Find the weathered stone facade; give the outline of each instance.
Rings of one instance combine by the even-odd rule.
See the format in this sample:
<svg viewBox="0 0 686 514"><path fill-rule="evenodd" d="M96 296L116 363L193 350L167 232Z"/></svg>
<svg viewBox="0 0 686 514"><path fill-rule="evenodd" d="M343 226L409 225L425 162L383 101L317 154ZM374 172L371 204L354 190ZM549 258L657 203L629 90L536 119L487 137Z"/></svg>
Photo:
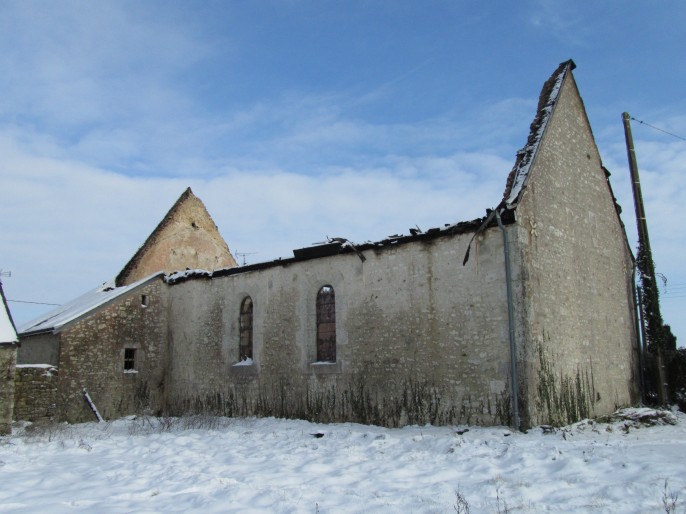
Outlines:
<svg viewBox="0 0 686 514"><path fill-rule="evenodd" d="M490 231L479 238L479 271L461 264L472 233L435 238L364 251L364 263L353 253L295 262L209 280L191 280L171 286L170 332L173 336L169 380L169 405L177 414L196 405L212 405L217 399L228 413L307 417L327 421L351 420L390 425L413 423L509 423L510 401L508 382L507 312L502 261L502 242L497 232ZM316 297L320 287L330 285L336 293L336 363L316 363ZM247 366L239 361L239 305L247 295L254 302L254 363ZM456 290L465 303L456 309Z"/></svg>
<svg viewBox="0 0 686 514"><path fill-rule="evenodd" d="M11 426L13 418L14 406L15 370L17 355L17 351L18 339L17 334L4 293L1 281L0 284L0 435L11 434Z"/></svg>
<svg viewBox="0 0 686 514"><path fill-rule="evenodd" d="M571 62L562 64L544 88L532 133L511 174L502 203L482 219L354 247L344 241L295 251L293 258L208 272L192 271L154 277L128 287L101 293L114 295L60 324L39 323L23 333L21 358L58 360L58 416L71 421L95 419L82 397L86 387L105 419L140 411L177 414L199 411L230 415L268 415L328 421L355 421L393 426L415 423L514 424L518 414L523 426L541 423L562 423L607 412L638 399L636 323L632 289L632 256L573 76ZM317 299L324 287L336 303L325 324L334 326L335 352L318 353L322 324ZM511 265L511 276L506 275L506 258ZM513 293L508 302L508 282Z"/></svg>
<svg viewBox="0 0 686 514"><path fill-rule="evenodd" d="M569 73L565 79L530 175L530 181L516 210L518 222L509 229L518 269L523 270L521 280L515 282L518 290L517 315L522 318L520 340L525 343L520 354L522 383L526 385L521 399L531 424L569 422L598 413L607 413L638 398L638 349L632 287L633 261L609 183L608 173L603 167L573 75Z"/></svg>
<svg viewBox="0 0 686 514"><path fill-rule="evenodd" d="M57 382L58 378L58 369L49 365L19 365L16 370L14 398L14 419L35 422L56 420L58 416L57 407L59 403Z"/></svg>
<svg viewBox="0 0 686 514"><path fill-rule="evenodd" d="M127 289L126 293L92 310L87 315L69 322L52 333L41 332L21 338L26 342L18 357L22 364L42 364L36 359L58 353L56 418L73 422L94 420L95 416L84 398L84 389L88 392L102 416L109 419L138 411L141 406L155 406L157 412L164 401L164 388L167 360L167 287L160 274ZM40 351L29 351L35 342Z"/></svg>
<svg viewBox="0 0 686 514"><path fill-rule="evenodd" d="M137 411L137 405L149 396L156 405L162 401L165 378L166 346L166 298L160 291L164 285L161 279L156 279L101 309L92 315L66 327L60 334L59 391L65 406L64 418L71 421L95 419L83 397L83 389L87 390L102 416L108 419ZM125 349L135 350L134 369L124 370ZM143 306L142 299L145 294L147 303Z"/></svg>
<svg viewBox="0 0 686 514"><path fill-rule="evenodd" d="M16 345L0 344L0 435L10 434L11 430L11 424L14 412L14 407L13 403L14 399L15 377L16 356L17 354Z"/></svg>
<svg viewBox="0 0 686 514"><path fill-rule="evenodd" d="M126 265L116 278L116 286L129 285L160 271L168 273L189 268L210 270L233 267L236 263L227 245L201 200L188 188L181 196L139 250Z"/></svg>

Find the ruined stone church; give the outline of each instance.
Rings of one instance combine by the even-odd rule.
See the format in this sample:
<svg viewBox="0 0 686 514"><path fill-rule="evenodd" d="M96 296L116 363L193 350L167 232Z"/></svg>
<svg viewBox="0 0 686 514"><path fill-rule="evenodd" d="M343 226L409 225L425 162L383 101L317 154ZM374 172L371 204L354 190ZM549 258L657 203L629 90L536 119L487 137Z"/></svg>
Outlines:
<svg viewBox="0 0 686 514"><path fill-rule="evenodd" d="M14 419L52 418L76 422L96 419L84 391L105 419L141 412L176 415L198 411L231 416L295 417L326 422L350 421L395 426L410 424L503 424L521 428L544 423L559 424L606 413L638 401L638 348L633 287L633 258L606 171L603 166L573 74L572 60L561 64L543 86L529 138L506 177L503 197L484 217L359 245L342 239L295 250L292 257L238 267L201 201L188 188L116 279L18 329L20 341L15 386Z"/></svg>

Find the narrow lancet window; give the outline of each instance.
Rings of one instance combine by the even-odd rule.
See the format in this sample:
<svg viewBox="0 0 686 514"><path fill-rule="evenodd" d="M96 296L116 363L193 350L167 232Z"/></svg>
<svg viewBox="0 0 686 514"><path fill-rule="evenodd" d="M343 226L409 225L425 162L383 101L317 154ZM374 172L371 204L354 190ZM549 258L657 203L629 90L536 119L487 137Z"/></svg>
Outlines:
<svg viewBox="0 0 686 514"><path fill-rule="evenodd" d="M248 296L242 300L240 309L239 328L239 335L240 339L239 344L239 361L253 360L253 303L251 297Z"/></svg>
<svg viewBox="0 0 686 514"><path fill-rule="evenodd" d="M329 285L325 285L318 291L316 302L316 324L317 322L316 358L318 362L336 362L336 329L335 306L335 295L333 287Z"/></svg>

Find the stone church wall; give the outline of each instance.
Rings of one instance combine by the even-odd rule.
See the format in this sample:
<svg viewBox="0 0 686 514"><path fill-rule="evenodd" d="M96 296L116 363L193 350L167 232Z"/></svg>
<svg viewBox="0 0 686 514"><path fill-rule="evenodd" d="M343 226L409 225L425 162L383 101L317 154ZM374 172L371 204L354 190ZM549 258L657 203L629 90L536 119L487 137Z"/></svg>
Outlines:
<svg viewBox="0 0 686 514"><path fill-rule="evenodd" d="M517 225L511 228L517 263L525 272L517 284L519 293L518 314L524 319L520 326L528 327L521 337L525 344L522 350L522 381L529 385L522 395L530 424L571 422L589 416L606 414L637 400L637 347L632 289L632 261L624 233L582 103L571 73L562 90L521 202L517 209Z"/></svg>
<svg viewBox="0 0 686 514"><path fill-rule="evenodd" d="M197 409L232 415L270 415L332 421L356 421L395 426L410 423L508 423L510 414L508 325L501 232L491 229L478 238L478 252L467 267L461 265L471 233L365 251L365 263L352 253L296 262L210 280L195 279L171 286L169 406L176 413ZM316 299L318 290L327 284L335 290L337 350L336 363L316 363ZM246 295L251 297L254 307L254 362L247 366L239 364L239 308Z"/></svg>

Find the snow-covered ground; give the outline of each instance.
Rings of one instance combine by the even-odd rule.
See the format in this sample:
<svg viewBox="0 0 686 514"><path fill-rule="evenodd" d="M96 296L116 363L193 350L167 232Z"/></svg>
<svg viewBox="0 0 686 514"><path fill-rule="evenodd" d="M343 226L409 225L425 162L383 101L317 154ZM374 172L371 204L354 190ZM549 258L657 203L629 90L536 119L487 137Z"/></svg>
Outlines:
<svg viewBox="0 0 686 514"><path fill-rule="evenodd" d="M516 434L505 428L447 427L412 427L389 429L353 424L316 424L303 421L272 419L182 418L178 419L136 418L105 423L15 427L14 435L0 438L0 512L58 513L63 512L182 512L347 513L351 512L456 513L507 512L611 512L632 513L665 512L670 504L677 503L674 512L686 512L686 415L668 413L675 424L640 425L626 419L603 423L587 421L549 432L539 428ZM647 411L633 409L631 416Z"/></svg>

